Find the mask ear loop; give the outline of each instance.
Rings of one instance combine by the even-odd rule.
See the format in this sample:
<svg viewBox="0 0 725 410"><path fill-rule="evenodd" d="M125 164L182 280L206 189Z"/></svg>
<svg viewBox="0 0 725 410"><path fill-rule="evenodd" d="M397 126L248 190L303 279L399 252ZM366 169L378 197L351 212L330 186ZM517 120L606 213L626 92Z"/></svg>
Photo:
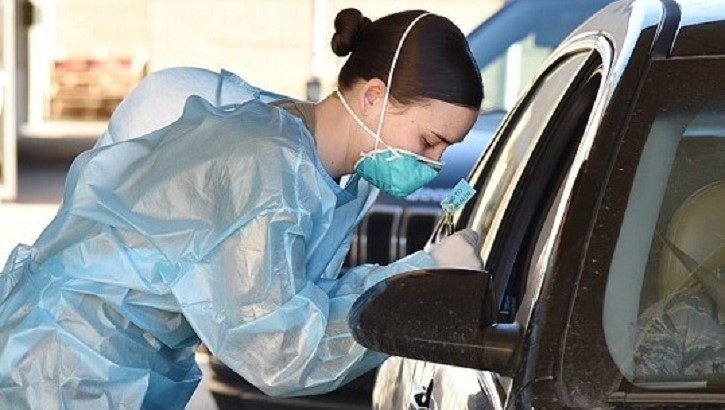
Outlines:
<svg viewBox="0 0 725 410"><path fill-rule="evenodd" d="M375 143L373 152L378 150L378 147L381 142L384 146L388 146L380 139L379 135L374 132L362 122L357 115L355 115L351 108L345 99L340 92L336 88L335 92L338 97L346 110L357 124L366 131L368 135L375 139ZM360 154L364 156L369 154L362 153Z"/></svg>

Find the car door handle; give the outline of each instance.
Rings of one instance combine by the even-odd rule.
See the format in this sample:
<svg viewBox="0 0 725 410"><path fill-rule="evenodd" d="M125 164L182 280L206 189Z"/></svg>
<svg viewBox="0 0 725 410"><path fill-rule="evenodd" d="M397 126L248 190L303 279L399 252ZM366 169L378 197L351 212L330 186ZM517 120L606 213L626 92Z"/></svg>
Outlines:
<svg viewBox="0 0 725 410"><path fill-rule="evenodd" d="M431 398L432 393L434 384L434 379L431 379L427 387L423 388L416 389L412 392L408 410L436 410L435 403L432 403Z"/></svg>

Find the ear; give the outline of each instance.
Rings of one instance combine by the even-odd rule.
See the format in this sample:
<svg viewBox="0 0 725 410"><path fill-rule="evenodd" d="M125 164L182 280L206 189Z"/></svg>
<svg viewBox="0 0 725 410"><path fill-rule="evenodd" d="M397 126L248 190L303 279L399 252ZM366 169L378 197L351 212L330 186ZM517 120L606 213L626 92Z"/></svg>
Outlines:
<svg viewBox="0 0 725 410"><path fill-rule="evenodd" d="M383 81L377 78L372 78L364 83L360 95L361 100L360 102L363 109L363 115L368 115L368 113L376 114L380 112L380 107L382 106L386 90L387 87Z"/></svg>

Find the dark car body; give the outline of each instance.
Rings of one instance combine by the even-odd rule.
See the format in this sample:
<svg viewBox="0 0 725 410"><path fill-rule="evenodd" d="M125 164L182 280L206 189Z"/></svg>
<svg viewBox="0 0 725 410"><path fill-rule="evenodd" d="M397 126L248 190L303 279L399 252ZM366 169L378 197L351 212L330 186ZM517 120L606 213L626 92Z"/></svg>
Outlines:
<svg viewBox="0 0 725 410"><path fill-rule="evenodd" d="M611 0L508 0L498 11L470 33L467 37L473 54L483 73L486 97L480 114L474 126L463 142L446 150L443 159L445 165L438 177L425 187L404 198L396 198L381 192L375 204L356 230L345 266L353 266L366 263L387 264L423 248L441 215L440 203L459 180L466 177L481 154L489 144L506 111L515 103L515 98L550 52L578 25ZM272 398L264 394L210 355L209 360L213 375L209 383L209 387L220 409L256 408L273 409L370 409L372 392L376 371L371 371L360 378L327 395L295 398ZM545 11L553 20L545 24L538 16Z"/></svg>
<svg viewBox="0 0 725 410"><path fill-rule="evenodd" d="M711 292L699 275L706 271L725 287L725 40L725 4L717 1L624 0L608 5L568 37L549 58L507 117L468 178L479 193L456 217L456 229L471 228L482 234L480 249L486 272L448 270L411 272L380 283L359 298L350 316L355 336L362 345L393 355L379 369L374 395L374 409L631 408L725 408L725 324L722 314L725 299Z"/></svg>

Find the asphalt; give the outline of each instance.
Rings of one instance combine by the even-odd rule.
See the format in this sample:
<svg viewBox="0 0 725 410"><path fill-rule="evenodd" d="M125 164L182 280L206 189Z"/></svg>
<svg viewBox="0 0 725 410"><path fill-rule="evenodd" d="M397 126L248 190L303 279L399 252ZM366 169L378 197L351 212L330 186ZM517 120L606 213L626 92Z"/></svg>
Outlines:
<svg viewBox="0 0 725 410"><path fill-rule="evenodd" d="M0 202L0 257L3 263L13 248L19 243L32 244L45 227L52 219L56 213L62 197L66 174L73 158L79 149L62 151L54 150L55 155L35 155L31 152L20 154L18 158L18 196L14 200ZM208 389L207 385L210 375L208 364L204 359L205 355L199 355L197 360L204 373L204 377L197 390L186 408L188 410L217 410L217 407Z"/></svg>

